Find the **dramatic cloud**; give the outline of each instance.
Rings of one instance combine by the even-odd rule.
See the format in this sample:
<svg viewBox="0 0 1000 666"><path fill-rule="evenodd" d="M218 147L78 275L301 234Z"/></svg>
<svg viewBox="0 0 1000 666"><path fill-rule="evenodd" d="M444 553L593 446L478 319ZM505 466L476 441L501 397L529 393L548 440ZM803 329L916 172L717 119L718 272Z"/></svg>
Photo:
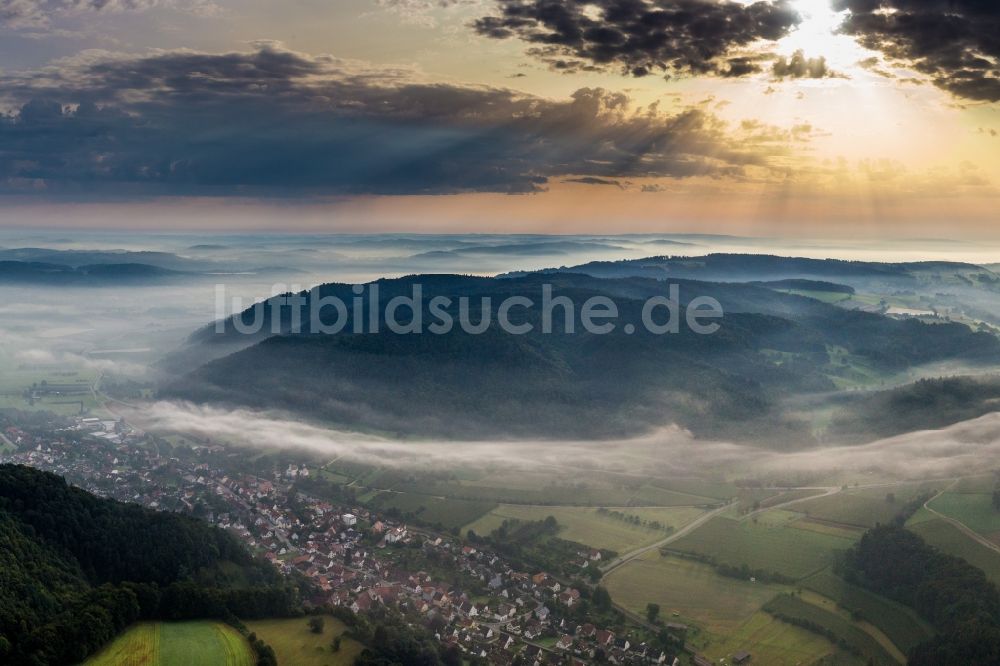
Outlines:
<svg viewBox="0 0 1000 666"><path fill-rule="evenodd" d="M517 38L534 45L529 52L557 69L568 70L615 67L637 77L660 71L681 74L717 74L725 76L741 76L761 70L755 59L735 52L761 41L775 41L786 35L802 19L787 0L761 1L746 4L729 0L496 0L500 15L480 18L473 23L480 34L496 39Z"/></svg>
<svg viewBox="0 0 1000 666"><path fill-rule="evenodd" d="M834 0L837 10L850 9L841 30L855 36L863 46L882 53L897 64L908 66L928 75L936 85L959 97L971 100L1000 102L1000 5L995 0Z"/></svg>
<svg viewBox="0 0 1000 666"><path fill-rule="evenodd" d="M0 100L11 112L0 120L0 191L85 196L105 194L296 195L451 193L475 191L530 193L543 188L551 177L569 176L598 178L722 176L741 177L748 166L768 166L769 156L785 152L787 145L779 134L731 128L700 107L668 115L654 108L634 108L626 94L581 88L568 99L555 101L504 89L421 82L412 71L370 67L360 63L293 52L272 43L260 43L253 52L217 54L161 50L142 57L91 51L40 70L0 76Z"/></svg>
<svg viewBox="0 0 1000 666"><path fill-rule="evenodd" d="M822 78L834 75L828 68L825 57L807 58L801 50L797 50L790 58L780 57L773 65L772 72L776 78Z"/></svg>

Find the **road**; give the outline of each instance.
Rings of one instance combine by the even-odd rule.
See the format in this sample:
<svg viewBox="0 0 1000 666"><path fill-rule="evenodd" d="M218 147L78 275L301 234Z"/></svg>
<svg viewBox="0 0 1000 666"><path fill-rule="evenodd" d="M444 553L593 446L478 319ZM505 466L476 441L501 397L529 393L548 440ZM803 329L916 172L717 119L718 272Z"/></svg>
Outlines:
<svg viewBox="0 0 1000 666"><path fill-rule="evenodd" d="M642 547L620 556L611 561L602 568L602 573L606 576L618 568L648 552L659 549L688 534L732 506L735 502L730 502L703 515L661 540L647 546Z"/></svg>
<svg viewBox="0 0 1000 666"><path fill-rule="evenodd" d="M968 536L982 545L999 554L1000 554L1000 547L973 530L960 521L937 511L930 507L930 503L946 492L958 482L957 478L950 485L926 501L923 505L925 509L939 518L951 524Z"/></svg>

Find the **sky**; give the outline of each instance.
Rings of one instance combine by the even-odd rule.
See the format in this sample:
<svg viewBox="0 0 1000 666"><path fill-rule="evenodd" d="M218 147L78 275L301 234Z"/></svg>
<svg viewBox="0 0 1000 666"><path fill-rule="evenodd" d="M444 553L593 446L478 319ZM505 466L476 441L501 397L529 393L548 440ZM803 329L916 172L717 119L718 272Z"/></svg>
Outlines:
<svg viewBox="0 0 1000 666"><path fill-rule="evenodd" d="M789 236L996 238L1000 180L1000 4L991 0L307 0L0 0L0 225L139 229L599 233L684 231Z"/></svg>

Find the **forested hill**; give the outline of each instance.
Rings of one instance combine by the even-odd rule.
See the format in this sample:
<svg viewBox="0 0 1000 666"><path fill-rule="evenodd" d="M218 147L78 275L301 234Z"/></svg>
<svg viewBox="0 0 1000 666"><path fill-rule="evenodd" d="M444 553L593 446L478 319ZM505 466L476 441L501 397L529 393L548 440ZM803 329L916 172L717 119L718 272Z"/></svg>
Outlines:
<svg viewBox="0 0 1000 666"><path fill-rule="evenodd" d="M928 324L839 308L810 298L780 293L759 285L670 280L679 287L682 308L694 297L709 296L721 302L725 313L717 333L699 336L683 325L677 334L654 335L644 328L640 315L646 299L666 293L665 283L646 278L602 279L577 274L533 275L501 280L458 276L419 276L379 281L382 313L389 298L408 294L416 283L423 288L425 306L437 294L453 298L449 311L457 320L457 299L468 297L472 323L487 313L495 323L498 305L508 296L529 297L536 305L533 309L515 308L512 315L535 328L526 335L505 334L495 325L482 334L467 334L457 326L447 334L396 334L381 326L378 333L351 334L351 322L337 335L293 331L289 311L274 302L246 311L225 322L219 334L210 326L193 335L187 350L191 357L243 347L165 385L160 395L200 401L284 409L333 423L387 432L461 438L537 436L599 438L635 434L675 422L706 437L721 436L765 442L770 446L802 446L811 442L812 424L780 408L782 396L835 390L837 378L855 362L889 372L942 360L994 363L1000 361L998 338L957 323ZM551 285L553 296L568 296L577 307L577 333L565 334L557 313L552 334L544 334L539 319L544 285ZM612 334L587 334L579 324L580 306L594 295L612 299L620 315ZM313 297L337 296L350 304L352 285L332 284L304 296L306 306L300 320L310 322ZM260 313L258 334L240 334L233 323L252 324ZM337 313L328 307L320 318L326 324ZM480 308L484 297L491 298L489 311ZM435 321L426 309L422 320Z"/></svg>
<svg viewBox="0 0 1000 666"><path fill-rule="evenodd" d="M76 664L138 619L176 619L209 617L280 615L291 612L297 596L267 564L256 561L234 537L192 518L103 499L68 485L62 477L21 466L0 465L0 664Z"/></svg>
<svg viewBox="0 0 1000 666"><path fill-rule="evenodd" d="M893 284L899 286L916 283L921 275L932 273L951 273L975 276L985 276L990 282L998 277L990 269L973 264L941 261L891 263L828 259L818 259L758 254L719 253L700 256L664 256L630 260L610 261L597 261L577 266L548 269L544 273L572 272L607 278L646 277L658 279L674 279L681 278L716 281L773 281L792 279L828 280L850 284L869 283Z"/></svg>

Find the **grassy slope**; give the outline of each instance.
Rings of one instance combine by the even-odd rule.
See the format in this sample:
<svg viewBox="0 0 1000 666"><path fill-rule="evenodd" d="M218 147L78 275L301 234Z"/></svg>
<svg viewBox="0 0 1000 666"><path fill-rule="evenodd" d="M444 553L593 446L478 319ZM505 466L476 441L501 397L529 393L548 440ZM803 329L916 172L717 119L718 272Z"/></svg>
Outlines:
<svg viewBox="0 0 1000 666"><path fill-rule="evenodd" d="M349 666L363 649L362 645L352 639L343 637L340 652L333 652L331 645L334 637L342 635L347 627L333 617L324 617L325 625L323 634L315 634L310 631L305 618L279 619L262 620L247 622L247 626L275 650L279 665L285 666Z"/></svg>

